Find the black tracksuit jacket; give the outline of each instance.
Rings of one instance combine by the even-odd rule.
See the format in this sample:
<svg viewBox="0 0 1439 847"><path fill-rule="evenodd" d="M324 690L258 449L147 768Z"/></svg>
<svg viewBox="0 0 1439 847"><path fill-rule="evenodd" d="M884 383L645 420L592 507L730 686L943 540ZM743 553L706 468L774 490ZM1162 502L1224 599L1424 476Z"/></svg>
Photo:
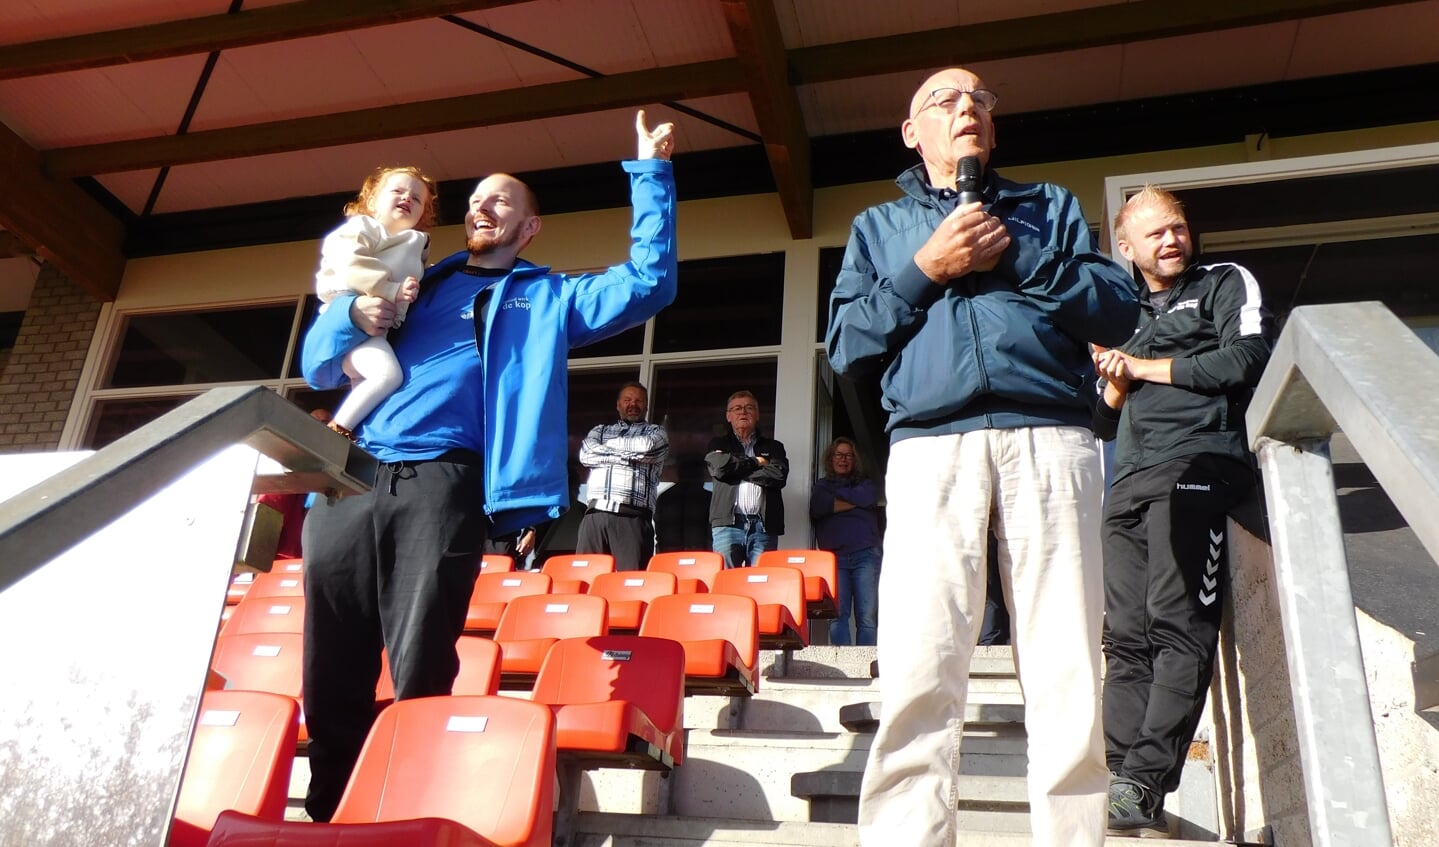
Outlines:
<svg viewBox="0 0 1439 847"><path fill-rule="evenodd" d="M1096 434L1106 441L1117 437L1114 480L1178 457L1203 453L1224 455L1250 462L1243 414L1271 352L1272 317L1263 302L1257 282L1247 269L1233 263L1191 265L1169 291L1152 294L1146 285L1140 284L1141 321L1133 337L1118 349L1145 359L1173 358L1171 384L1133 382L1122 410L1111 409L1102 399L1096 404L1094 420Z"/></svg>

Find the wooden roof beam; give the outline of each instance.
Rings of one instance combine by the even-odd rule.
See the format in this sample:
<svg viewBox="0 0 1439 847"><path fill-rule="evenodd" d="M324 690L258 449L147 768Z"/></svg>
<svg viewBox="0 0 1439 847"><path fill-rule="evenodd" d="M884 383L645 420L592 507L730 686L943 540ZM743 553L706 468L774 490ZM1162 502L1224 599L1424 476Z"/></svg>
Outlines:
<svg viewBox="0 0 1439 847"><path fill-rule="evenodd" d="M0 184L5 186L6 202L0 204L0 226L25 243L100 301L115 300L125 263L122 247L125 234L125 225L71 181L52 178L43 172L40 155L7 127L0 123Z"/></svg>
<svg viewBox="0 0 1439 847"><path fill-rule="evenodd" d="M768 0L721 0L723 8L779 196L793 239L809 239L813 233L814 201L809 137L795 90L790 81L785 49L773 3Z"/></svg>
<svg viewBox="0 0 1439 847"><path fill-rule="evenodd" d="M43 154L46 172L56 177L73 177L197 163L433 133L726 94L745 90L739 64L733 60L714 61L651 69L607 76L346 112L189 133L50 150Z"/></svg>
<svg viewBox="0 0 1439 847"><path fill-rule="evenodd" d="M1123 3L795 49L788 56L797 84L808 84L1030 56L1237 28L1403 4L1411 0L1135 0Z"/></svg>
<svg viewBox="0 0 1439 847"><path fill-rule="evenodd" d="M287 40L514 5L524 0L298 0L288 3L234 13L176 20L110 31L0 46L0 80L19 78L153 60Z"/></svg>

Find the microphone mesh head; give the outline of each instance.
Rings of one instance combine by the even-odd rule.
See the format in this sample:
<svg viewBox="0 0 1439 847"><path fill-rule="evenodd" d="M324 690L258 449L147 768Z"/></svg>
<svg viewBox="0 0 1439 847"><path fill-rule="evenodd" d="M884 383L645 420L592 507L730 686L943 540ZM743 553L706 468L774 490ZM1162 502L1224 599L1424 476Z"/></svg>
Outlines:
<svg viewBox="0 0 1439 847"><path fill-rule="evenodd" d="M977 157L967 156L960 159L958 166L957 182L962 186L966 185L973 189L977 189L981 173L981 164Z"/></svg>

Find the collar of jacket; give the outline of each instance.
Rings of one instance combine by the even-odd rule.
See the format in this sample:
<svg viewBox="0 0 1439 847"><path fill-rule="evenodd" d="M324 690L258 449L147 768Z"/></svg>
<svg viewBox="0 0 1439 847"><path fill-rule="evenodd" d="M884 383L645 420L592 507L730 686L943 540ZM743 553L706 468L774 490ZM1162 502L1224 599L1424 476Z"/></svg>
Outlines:
<svg viewBox="0 0 1439 847"><path fill-rule="evenodd" d="M1190 265L1182 272L1173 286L1165 291L1166 297L1166 306L1176 298L1179 292L1191 282L1207 272L1207 268L1202 266L1199 261L1192 261ZM1158 311L1152 299L1153 293L1141 276L1136 282L1141 307L1153 311Z"/></svg>
<svg viewBox="0 0 1439 847"><path fill-rule="evenodd" d="M986 169L983 176L982 196L991 204L1001 199L1030 197L1040 194L1042 190L1041 183L1022 184L1013 182L1000 176L994 170ZM905 194L927 206L935 207L939 205L938 199L931 191L925 166L922 162L899 174L895 182Z"/></svg>
<svg viewBox="0 0 1439 847"><path fill-rule="evenodd" d="M441 260L428 269L422 282L422 292L424 283L431 283L441 281L460 271L467 263L469 256L468 251L460 251ZM511 278L524 278L538 276L550 273L550 266L539 266L520 258L507 276ZM504 279L506 276L500 276L495 279Z"/></svg>

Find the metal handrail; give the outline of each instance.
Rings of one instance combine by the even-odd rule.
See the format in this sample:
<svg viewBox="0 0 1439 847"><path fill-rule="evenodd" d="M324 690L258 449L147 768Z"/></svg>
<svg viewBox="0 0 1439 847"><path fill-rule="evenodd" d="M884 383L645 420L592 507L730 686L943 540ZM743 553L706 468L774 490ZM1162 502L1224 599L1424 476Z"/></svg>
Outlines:
<svg viewBox="0 0 1439 847"><path fill-rule="evenodd" d="M1329 448L1331 435L1343 431L1430 554L1439 559L1439 522L1433 519L1433 504L1439 500L1439 402L1433 391L1439 383L1439 358L1381 303L1363 303L1300 307L1292 312L1249 407L1246 425L1262 470L1269 511L1277 585L1312 839L1315 845L1387 845L1393 842L1360 645Z"/></svg>
<svg viewBox="0 0 1439 847"><path fill-rule="evenodd" d="M256 488L264 492L317 490L346 494L370 490L377 471L376 459L333 433L295 405L264 387L215 388L122 438L85 459L0 504L0 592L13 585L222 450L236 444L247 444L290 470L281 477L270 477Z"/></svg>

